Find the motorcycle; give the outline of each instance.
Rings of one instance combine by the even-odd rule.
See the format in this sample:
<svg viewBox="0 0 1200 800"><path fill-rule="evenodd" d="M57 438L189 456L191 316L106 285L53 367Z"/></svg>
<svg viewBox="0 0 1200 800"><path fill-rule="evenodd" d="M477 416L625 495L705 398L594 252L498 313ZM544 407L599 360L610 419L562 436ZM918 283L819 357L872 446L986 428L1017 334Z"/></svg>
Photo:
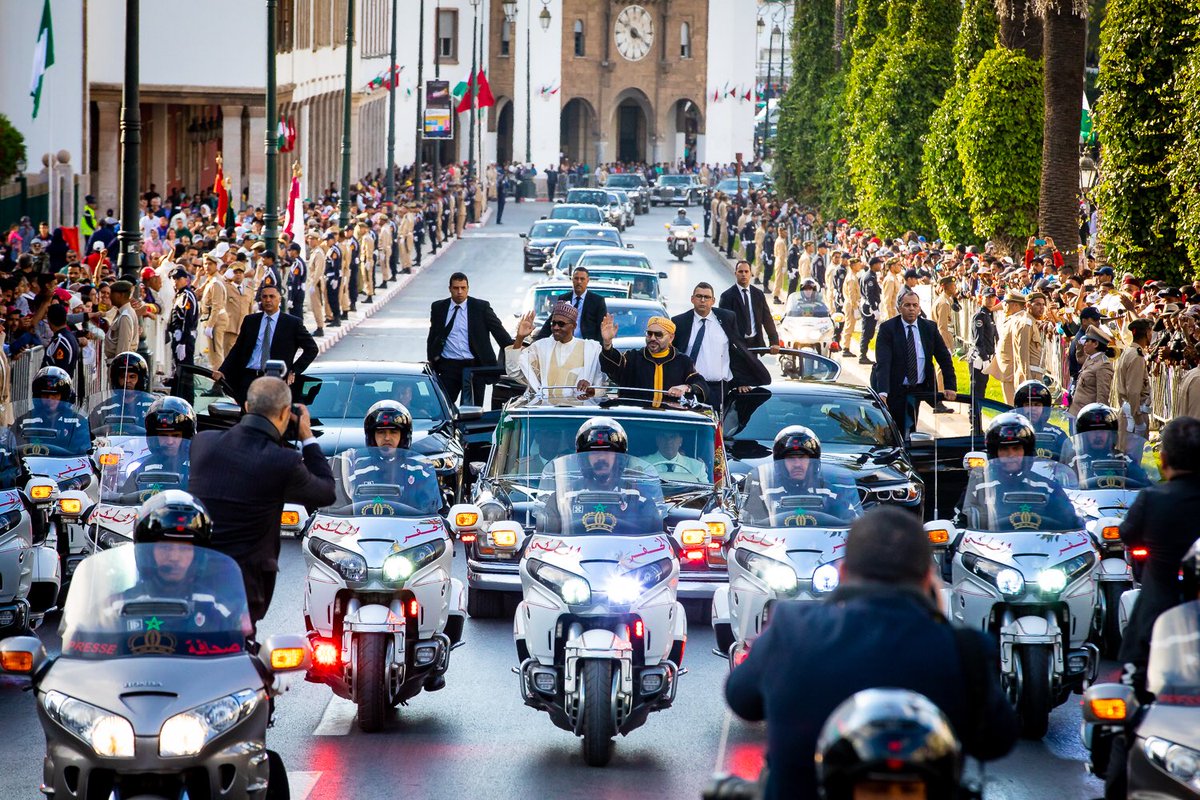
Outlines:
<svg viewBox="0 0 1200 800"><path fill-rule="evenodd" d="M1000 644L1002 684L1019 717L1023 737L1036 739L1045 736L1051 710L1095 677L1099 663L1098 647L1087 641L1097 602L1097 569L1099 554L1094 541L1076 515L1063 489L1074 480L1064 465L1032 459L990 459L974 451L963 460L969 471L968 484L959 514L959 523L937 519L924 525L938 556L949 587L948 612L955 623L992 633ZM1019 482L1008 477L1019 473Z"/></svg>
<svg viewBox="0 0 1200 800"><path fill-rule="evenodd" d="M310 516L301 544L307 568L304 602L305 621L315 658L308 680L329 685L335 694L358 704L358 726L367 733L382 729L388 710L421 692L442 689L452 650L461 645L465 613L465 591L460 581L451 577L453 545L439 512L443 501L433 464L416 453L396 449L386 459L381 448L361 448L343 452L332 462L339 495L335 505Z"/></svg>
<svg viewBox="0 0 1200 800"><path fill-rule="evenodd" d="M670 253L680 261L693 254L696 240L696 231L699 227L694 224L688 225L679 225L668 223L664 225L668 232L667 242Z"/></svg>
<svg viewBox="0 0 1200 800"><path fill-rule="evenodd" d="M288 781L280 758L264 748L273 697L286 690L288 674L306 669L310 656L305 639L298 635L271 636L255 656L245 648L249 619L240 568L231 558L210 549L185 546L191 559L182 578L174 578L159 564L160 548L178 548L177 543L135 544L93 555L80 565L62 615L62 655L50 658L36 637L13 637L0 642L0 667L4 672L30 677L46 741L42 791L55 797L104 798L143 797L184 798L192 797L255 798L271 796Z"/></svg>
<svg viewBox="0 0 1200 800"><path fill-rule="evenodd" d="M759 466L750 476L739 517L740 529L729 545L729 584L718 588L713 600L712 623L717 643L714 653L729 660L731 669L746 659L753 642L767 627L773 605L780 600L820 600L839 585L838 562L842 556L850 525L864 512L852 476L827 463L809 465L804 468L821 470L817 475L794 480L788 475L786 462L770 462ZM702 523L682 523L676 531L684 539L704 533Z"/></svg>
<svg viewBox="0 0 1200 800"><path fill-rule="evenodd" d="M651 712L669 708L674 701L686 640L686 620L683 606L677 599L680 561L672 538L663 533L661 510L664 503L658 476L641 470L629 455L612 453L583 453L558 457L544 471L539 491L544 503L533 535L524 540L519 569L523 596L514 617L514 638L520 666L516 668L525 705L547 712L555 725L582 737L583 758L589 766L604 766L611 760L614 737L640 727ZM516 548L516 522L492 525L489 534L497 546Z"/></svg>
<svg viewBox="0 0 1200 800"><path fill-rule="evenodd" d="M33 478L27 480L19 459L10 449L0 447L0 637L14 633L24 633L39 626L47 612L54 607L58 593L59 564L53 543L46 545L51 533L47 509L57 496L57 485L47 478Z"/></svg>
<svg viewBox="0 0 1200 800"><path fill-rule="evenodd" d="M94 553L131 543L139 506L153 495L166 489L187 490L190 464L190 440L170 437L122 436L108 438L106 446L99 449L96 456L100 471L100 497L94 505L80 504L59 512L69 521L76 519L84 521L87 529L87 550Z"/></svg>
<svg viewBox="0 0 1200 800"><path fill-rule="evenodd" d="M1126 762L1123 779L1106 781L1105 798L1145 797L1200 798L1200 730L1196 716L1197 700L1200 696L1200 661L1197 656L1200 633L1200 602L1192 601L1172 608L1160 615L1153 628L1146 687L1154 696L1154 701L1141 706L1131 686L1106 682L1089 687L1084 694L1081 738L1090 755L1089 770L1098 777L1113 776L1109 766L1113 759Z"/></svg>

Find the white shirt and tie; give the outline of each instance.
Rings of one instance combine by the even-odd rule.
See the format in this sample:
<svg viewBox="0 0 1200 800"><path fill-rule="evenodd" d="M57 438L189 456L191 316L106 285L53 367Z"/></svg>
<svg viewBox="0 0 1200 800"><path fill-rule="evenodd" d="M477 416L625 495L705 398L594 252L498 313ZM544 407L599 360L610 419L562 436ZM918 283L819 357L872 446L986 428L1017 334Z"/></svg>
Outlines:
<svg viewBox="0 0 1200 800"><path fill-rule="evenodd" d="M270 348L281 311L277 311L271 315L263 314L254 350L247 365L249 369L256 370L265 369L266 363L270 358Z"/></svg>
<svg viewBox="0 0 1200 800"><path fill-rule="evenodd" d="M754 336L757 329L755 323L754 309L751 297L749 293L749 287L739 287L748 317L748 329L742 332L745 338L750 338Z"/></svg>
<svg viewBox="0 0 1200 800"><path fill-rule="evenodd" d="M906 367L904 385L911 385L907 372L908 342L910 335L913 342L916 355L916 366L917 378L916 385L924 384L926 363L919 327L916 322L910 323L901 321L904 329Z"/></svg>
<svg viewBox="0 0 1200 800"><path fill-rule="evenodd" d="M729 348L729 341L716 316L710 313L706 318L694 312L691 336L686 351L692 359L698 373L709 382L731 381L733 377L730 363ZM695 347L699 341L699 348Z"/></svg>
<svg viewBox="0 0 1200 800"><path fill-rule="evenodd" d="M586 290L582 294L574 295L570 301L576 310L577 314L576 323L574 334L575 338L582 338L582 333L581 328L583 307L587 293Z"/></svg>
<svg viewBox="0 0 1200 800"><path fill-rule="evenodd" d="M448 308L447 321L449 328L442 354L443 358L454 360L472 360L474 357L471 352L469 344L466 300L459 305L452 301Z"/></svg>

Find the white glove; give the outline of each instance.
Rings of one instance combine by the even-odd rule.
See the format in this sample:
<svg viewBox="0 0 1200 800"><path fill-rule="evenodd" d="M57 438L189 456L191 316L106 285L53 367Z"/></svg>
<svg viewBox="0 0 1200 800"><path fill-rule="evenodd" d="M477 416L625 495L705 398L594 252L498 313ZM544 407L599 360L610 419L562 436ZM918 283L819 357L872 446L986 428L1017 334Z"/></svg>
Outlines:
<svg viewBox="0 0 1200 800"><path fill-rule="evenodd" d="M1150 403L1144 403L1139 407L1139 411L1144 414L1149 414L1152 409Z"/></svg>
<svg viewBox="0 0 1200 800"><path fill-rule="evenodd" d="M204 328L204 332L206 336L210 339L212 339L214 330L212 326Z"/></svg>
<svg viewBox="0 0 1200 800"><path fill-rule="evenodd" d="M176 346L175 351L177 361L181 362L185 360L186 356L186 349L185 345L181 344Z"/></svg>
<svg viewBox="0 0 1200 800"><path fill-rule="evenodd" d="M1134 430L1135 424L1133 417L1133 413L1130 405L1127 401L1122 403L1121 410L1125 417L1126 431L1131 434Z"/></svg>

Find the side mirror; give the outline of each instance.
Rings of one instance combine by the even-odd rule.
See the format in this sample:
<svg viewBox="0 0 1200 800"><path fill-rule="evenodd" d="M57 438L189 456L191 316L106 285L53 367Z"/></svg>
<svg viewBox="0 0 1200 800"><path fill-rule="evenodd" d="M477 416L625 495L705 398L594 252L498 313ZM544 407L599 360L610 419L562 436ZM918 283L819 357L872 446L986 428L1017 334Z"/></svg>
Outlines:
<svg viewBox="0 0 1200 800"><path fill-rule="evenodd" d="M938 552L946 550L949 546L957 530L955 525L947 520L933 520L923 524L930 543L934 550Z"/></svg>
<svg viewBox="0 0 1200 800"><path fill-rule="evenodd" d="M524 239L527 238L527 234L525 233L518 233L519 238L520 238Z"/></svg>
<svg viewBox="0 0 1200 800"><path fill-rule="evenodd" d="M464 533L477 531L480 527L481 515L479 507L474 504L456 504L449 510L448 520L451 531L460 536Z"/></svg>
<svg viewBox="0 0 1200 800"><path fill-rule="evenodd" d="M719 546L728 540L733 530L733 521L729 514L721 511L707 512L700 517L700 521L706 528L708 546L713 549L719 549L713 545Z"/></svg>
<svg viewBox="0 0 1200 800"><path fill-rule="evenodd" d="M275 673L308 671L312 663L311 647L306 637L299 634L277 634L269 637L259 653L259 659Z"/></svg>
<svg viewBox="0 0 1200 800"><path fill-rule="evenodd" d="M217 400L208 406L208 412L214 417L225 420L235 421L239 420L242 415L242 408L232 401Z"/></svg>
<svg viewBox="0 0 1200 800"><path fill-rule="evenodd" d="M968 470L975 469L981 469L986 466L988 460L986 453L975 451L971 451L966 454L963 459L963 467Z"/></svg>
<svg viewBox="0 0 1200 800"><path fill-rule="evenodd" d="M506 520L501 520L492 523L488 531L487 536L491 543L496 549L506 551L516 550L520 545L524 537L523 527L517 522Z"/></svg>
<svg viewBox="0 0 1200 800"><path fill-rule="evenodd" d="M40 640L33 636L13 636L0 641L0 672L17 675L36 675L49 658Z"/></svg>
<svg viewBox="0 0 1200 800"><path fill-rule="evenodd" d="M664 271L660 271L657 276L661 279L666 279L670 278L668 273Z"/></svg>
<svg viewBox="0 0 1200 800"><path fill-rule="evenodd" d="M483 409L481 406L461 406L458 410L457 420L461 422L466 421L478 420L482 417Z"/></svg>
<svg viewBox="0 0 1200 800"><path fill-rule="evenodd" d="M1094 525L1094 529L1097 540L1102 544L1108 544L1115 543L1120 541L1120 530L1121 518L1105 516L1098 519Z"/></svg>
<svg viewBox="0 0 1200 800"><path fill-rule="evenodd" d="M1109 725L1123 725L1133 718L1139 707L1133 688L1122 684L1112 683L1104 683L1091 686L1083 693L1082 714L1085 723Z"/></svg>
<svg viewBox="0 0 1200 800"><path fill-rule="evenodd" d="M933 441L933 436L926 432L920 431L916 431L910 434L910 443L929 443Z"/></svg>
<svg viewBox="0 0 1200 800"><path fill-rule="evenodd" d="M74 521L85 516L85 511L89 510L90 500L83 491L72 490L61 493L57 500L57 512L64 521Z"/></svg>
<svg viewBox="0 0 1200 800"><path fill-rule="evenodd" d="M631 243L626 243L624 246L625 249L634 249L634 245Z"/></svg>
<svg viewBox="0 0 1200 800"><path fill-rule="evenodd" d="M58 492L58 487L56 482L42 477L31 478L26 487L27 494L29 498L35 505L44 506L52 502L56 499Z"/></svg>
<svg viewBox="0 0 1200 800"><path fill-rule="evenodd" d="M486 466L486 462L475 461L468 463L468 469L472 477L475 478L479 477L483 472Z"/></svg>

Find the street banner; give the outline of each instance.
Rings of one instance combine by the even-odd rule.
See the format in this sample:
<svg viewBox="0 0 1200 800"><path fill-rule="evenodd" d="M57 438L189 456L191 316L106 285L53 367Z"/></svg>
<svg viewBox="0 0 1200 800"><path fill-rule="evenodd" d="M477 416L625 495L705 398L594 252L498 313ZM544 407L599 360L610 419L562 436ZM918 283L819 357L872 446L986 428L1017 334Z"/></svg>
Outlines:
<svg viewBox="0 0 1200 800"><path fill-rule="evenodd" d="M425 102L423 126L423 137L429 139L453 139L453 105L449 82L441 80L432 80L425 83Z"/></svg>

